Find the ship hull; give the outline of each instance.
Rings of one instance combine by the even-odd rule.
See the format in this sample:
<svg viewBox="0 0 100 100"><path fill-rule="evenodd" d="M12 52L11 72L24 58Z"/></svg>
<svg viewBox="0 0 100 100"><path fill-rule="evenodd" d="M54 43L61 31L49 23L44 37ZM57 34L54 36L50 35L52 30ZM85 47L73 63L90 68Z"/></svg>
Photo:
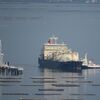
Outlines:
<svg viewBox="0 0 100 100"><path fill-rule="evenodd" d="M40 59L39 57L38 62L40 67L47 68L57 69L68 70L81 70L82 66L82 62L80 61L72 61L62 62L49 60Z"/></svg>
<svg viewBox="0 0 100 100"><path fill-rule="evenodd" d="M82 69L100 69L100 65L91 65L93 66L89 65L84 65L83 64Z"/></svg>

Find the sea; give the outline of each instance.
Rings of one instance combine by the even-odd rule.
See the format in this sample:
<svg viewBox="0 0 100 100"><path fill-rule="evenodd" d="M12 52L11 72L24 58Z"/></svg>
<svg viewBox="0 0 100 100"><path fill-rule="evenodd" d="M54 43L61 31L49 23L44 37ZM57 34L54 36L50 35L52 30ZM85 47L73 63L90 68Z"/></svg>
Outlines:
<svg viewBox="0 0 100 100"><path fill-rule="evenodd" d="M0 100L53 100L51 99L56 100L98 100L100 96L100 76L99 78L100 73L100 69L86 69L79 71L71 71L54 69L40 68L37 66L23 65L24 70L22 74L6 74L6 72L4 73L1 72L0 75Z"/></svg>
<svg viewBox="0 0 100 100"><path fill-rule="evenodd" d="M5 72L0 71L0 100L99 100L100 96L100 69L86 69L78 71L73 71L53 69L41 68L38 65L38 57L41 50L42 45L52 33L57 35L63 39L61 41L65 40L70 46L71 44L72 49L79 50L79 53L84 53L88 51L90 56L95 62L100 63L100 58L99 53L100 49L99 45L100 41L99 36L100 38L100 4L82 4L50 3L46 3L14 2L0 2L0 38L2 41L2 47L4 55L4 60L9 61L11 65L22 66L24 69L22 74L13 74Z"/></svg>

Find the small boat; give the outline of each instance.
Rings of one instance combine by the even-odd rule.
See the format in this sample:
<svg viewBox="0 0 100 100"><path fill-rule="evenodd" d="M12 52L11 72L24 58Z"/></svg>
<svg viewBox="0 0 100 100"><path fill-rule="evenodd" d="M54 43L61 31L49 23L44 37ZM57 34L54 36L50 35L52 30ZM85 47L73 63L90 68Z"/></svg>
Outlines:
<svg viewBox="0 0 100 100"><path fill-rule="evenodd" d="M100 68L100 65L96 64L91 61L89 61L88 66L90 68Z"/></svg>
<svg viewBox="0 0 100 100"><path fill-rule="evenodd" d="M91 68L89 69L95 69L93 68L97 69L100 68L100 65L98 65L94 63L90 60L88 60L87 55L88 54L85 54L85 58L82 60L83 62L82 66L83 64L83 69L89 68L87 69Z"/></svg>

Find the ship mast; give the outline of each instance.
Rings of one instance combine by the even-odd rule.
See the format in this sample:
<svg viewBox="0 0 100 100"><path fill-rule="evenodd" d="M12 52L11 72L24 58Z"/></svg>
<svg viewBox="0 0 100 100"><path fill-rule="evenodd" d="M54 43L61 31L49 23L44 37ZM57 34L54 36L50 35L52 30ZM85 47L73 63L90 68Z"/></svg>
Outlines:
<svg viewBox="0 0 100 100"><path fill-rule="evenodd" d="M0 65L4 64L3 63L3 57L2 48L1 39L0 42Z"/></svg>
<svg viewBox="0 0 100 100"><path fill-rule="evenodd" d="M1 56L2 48L1 39L0 41L0 54Z"/></svg>
<svg viewBox="0 0 100 100"><path fill-rule="evenodd" d="M88 62L87 53L85 53L85 58L84 56L83 63L84 65L88 65Z"/></svg>

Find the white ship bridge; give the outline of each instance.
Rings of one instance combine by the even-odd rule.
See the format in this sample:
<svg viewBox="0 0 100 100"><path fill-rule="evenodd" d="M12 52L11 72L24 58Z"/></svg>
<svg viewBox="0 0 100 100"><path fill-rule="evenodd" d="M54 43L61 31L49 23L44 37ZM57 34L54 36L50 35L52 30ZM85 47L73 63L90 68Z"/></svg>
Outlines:
<svg viewBox="0 0 100 100"><path fill-rule="evenodd" d="M71 60L74 61L78 61L79 60L79 56L78 52L74 52L70 50L72 49L69 49L65 43L59 43L61 44L57 43L58 37L52 36L54 37L50 37L47 43L44 44L42 54L43 52L44 58L45 59L51 59L61 61L67 61Z"/></svg>

